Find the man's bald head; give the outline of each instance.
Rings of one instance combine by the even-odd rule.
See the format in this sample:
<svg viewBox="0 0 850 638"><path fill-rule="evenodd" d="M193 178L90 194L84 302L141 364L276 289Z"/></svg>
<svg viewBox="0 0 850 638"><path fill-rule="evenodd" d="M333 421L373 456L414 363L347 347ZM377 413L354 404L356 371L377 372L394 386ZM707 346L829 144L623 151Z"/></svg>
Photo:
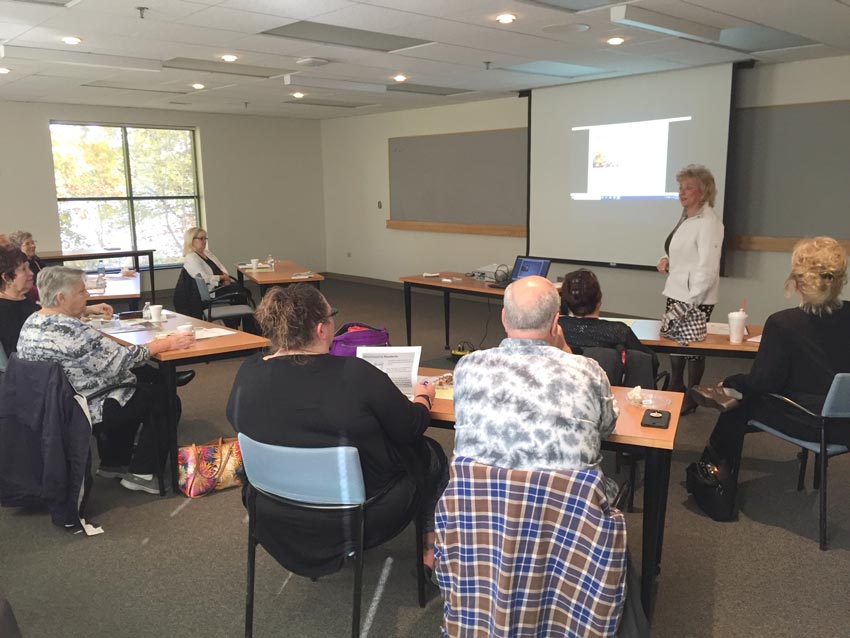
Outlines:
<svg viewBox="0 0 850 638"><path fill-rule="evenodd" d="M548 279L538 276L528 276L514 282L505 290L502 318L503 324L509 337L521 332L521 336L530 337L535 336L530 334L538 332L542 335L548 334L553 322L553 318L560 310L560 297L554 285Z"/></svg>

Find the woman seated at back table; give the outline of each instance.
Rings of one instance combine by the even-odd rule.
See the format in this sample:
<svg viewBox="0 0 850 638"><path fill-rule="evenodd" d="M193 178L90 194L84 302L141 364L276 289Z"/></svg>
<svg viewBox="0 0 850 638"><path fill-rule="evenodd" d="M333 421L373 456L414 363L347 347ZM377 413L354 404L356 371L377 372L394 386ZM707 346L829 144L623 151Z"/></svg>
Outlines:
<svg viewBox="0 0 850 638"><path fill-rule="evenodd" d="M87 396L113 384L126 383L136 384L136 390L124 387L88 402L101 464L96 474L108 478L122 478L121 485L131 490L139 490L154 494L160 493L155 477L157 452L154 443L154 429L164 422L165 390L161 384L146 382L158 379L157 371L142 365L152 356L164 351L188 348L195 341L192 335L177 334L154 340L143 346L123 346L82 321L88 296L83 270L58 266L44 268L37 277L43 308L28 318L24 324L18 342L18 355L22 360L56 362L61 365L69 382L79 394ZM159 458L164 459L167 448L167 437L160 436ZM148 412L151 401L155 409L157 423L148 423ZM137 444L134 451L134 442L139 426L144 420Z"/></svg>
<svg viewBox="0 0 850 638"><path fill-rule="evenodd" d="M36 254L36 244L32 234L26 231L19 230L9 235L9 242L26 255L29 262L30 269L34 277L36 277L45 264ZM36 302L39 300L37 287L33 286L28 295Z"/></svg>
<svg viewBox="0 0 850 638"><path fill-rule="evenodd" d="M0 343L7 355L17 351L17 343L23 324L29 316L38 311L39 307L27 293L33 288L34 279L26 254L11 246L0 246ZM97 314L110 319L114 311L108 304L103 303L85 307L84 314Z"/></svg>
<svg viewBox="0 0 850 638"><path fill-rule="evenodd" d="M561 290L561 317L560 322L566 342L574 353L582 355L583 348L596 347L614 348L619 351L632 349L646 352L652 356L652 372L654 378L657 374L659 363L657 355L649 348L643 345L628 325L620 321L599 320L602 301L601 287L595 274L585 268L565 274Z"/></svg>
<svg viewBox="0 0 850 638"><path fill-rule="evenodd" d="M840 296L847 279L847 254L841 244L828 236L801 240L793 250L791 272L785 281L786 293L799 295L799 306L771 314L765 323L759 348L750 373L728 376L717 389L701 385L691 389L691 395L701 406L728 409L729 399L722 388L735 389L743 398L739 406L721 413L700 462L688 468L688 491L695 494L697 502L704 509L699 477L706 479L705 484L710 485L714 477L723 483L727 499L710 514L718 520L733 518L736 511L735 497L744 436L750 419L756 419L792 437L815 442L820 442L820 429L794 419L793 412L780 411L759 399L762 393L778 393L819 415L835 373L850 373L850 302L840 300ZM832 431L828 442L850 444L850 422L846 428Z"/></svg>
<svg viewBox="0 0 850 638"><path fill-rule="evenodd" d="M206 283L208 289L213 297L236 293L231 300L232 304L253 304L250 291L233 281L222 262L207 248L208 234L202 227L191 227L184 233L184 268L191 277L201 276ZM259 330L253 318L249 316L242 320L245 331L257 334ZM225 320L225 324L231 327L239 327L239 318Z"/></svg>
<svg viewBox="0 0 850 638"><path fill-rule="evenodd" d="M330 356L329 349L334 337L334 312L318 289L301 283L286 288L274 287L263 297L256 314L264 335L272 342L272 355L251 355L238 371L227 407L227 416L235 430L263 443L292 447L322 447L353 446L359 451L366 491L364 546L369 549L399 534L412 519L418 504L424 515L424 562L428 568L433 567L434 508L448 480L447 459L439 444L423 435L430 422L430 406L435 395L433 385L417 384L413 401L407 399L385 373L360 358ZM336 571L340 565L337 555L326 552L316 514L293 510L281 516L279 530L274 541L295 549L312 569L306 576L318 576Z"/></svg>

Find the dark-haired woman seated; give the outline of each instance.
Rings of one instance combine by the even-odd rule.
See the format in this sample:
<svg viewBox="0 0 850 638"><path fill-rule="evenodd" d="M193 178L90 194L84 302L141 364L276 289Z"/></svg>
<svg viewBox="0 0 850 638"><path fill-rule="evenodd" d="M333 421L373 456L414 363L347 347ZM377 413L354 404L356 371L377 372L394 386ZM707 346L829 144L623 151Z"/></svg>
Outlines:
<svg viewBox="0 0 850 638"><path fill-rule="evenodd" d="M373 547L397 535L413 518L417 505L421 507L425 518L424 561L428 567L433 567L434 509L447 481L447 461L441 446L423 435L430 422L430 408L434 395L433 385L417 384L413 401L405 397L386 374L362 359L332 356L328 352L334 336L334 312L318 289L302 283L285 288L273 288L265 295L255 314L265 337L272 342L272 355L254 355L245 361L237 374L227 407L227 416L234 428L259 442L290 447L321 447L352 446L358 449L366 488L365 547ZM295 510L279 524L281 544L297 547L299 556L308 556L315 576L338 569L336 557L324 554L320 525L311 526L314 515Z"/></svg>
<svg viewBox="0 0 850 638"><path fill-rule="evenodd" d="M620 321L599 320L602 301L601 287L595 273L586 269L580 269L566 274L561 289L561 315L560 323L567 343L575 354L581 354L583 348L596 347L614 348L620 351L632 349L646 352L652 356L653 368L653 377L657 374L659 362L656 354L649 348L643 345L628 325Z"/></svg>

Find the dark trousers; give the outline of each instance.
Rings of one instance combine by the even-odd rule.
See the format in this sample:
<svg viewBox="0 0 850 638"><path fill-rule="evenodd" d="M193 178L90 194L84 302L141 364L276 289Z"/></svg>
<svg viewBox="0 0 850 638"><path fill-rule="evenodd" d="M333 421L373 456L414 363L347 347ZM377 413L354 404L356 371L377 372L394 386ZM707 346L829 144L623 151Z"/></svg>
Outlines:
<svg viewBox="0 0 850 638"><path fill-rule="evenodd" d="M160 465L167 455L168 446L165 428L166 419L165 408L167 404L166 391L159 378L159 372L146 366L133 371L138 377L138 385L132 396L123 406L113 398L107 398L103 405L103 420L93 428L101 464L110 467L128 466L130 472L137 474L156 474L162 469ZM159 449L155 446L158 439Z"/></svg>
<svg viewBox="0 0 850 638"><path fill-rule="evenodd" d="M427 533L435 531L435 511L437 503L445 489L448 482L448 460L440 444L428 437L422 437L421 441L415 445L401 450L403 461L414 480L419 497L419 505L423 515L423 532Z"/></svg>
<svg viewBox="0 0 850 638"><path fill-rule="evenodd" d="M747 425L748 421L753 419L795 438L813 442L820 442L820 428L789 411L783 410L773 403L756 396L742 401L740 407L720 415L709 440L709 450L712 455L717 455L711 460L721 468L721 479L725 478L724 468L736 481L741 460L744 437L750 430ZM850 444L850 424L843 428L838 427L828 433L828 443ZM727 468L722 467L725 464L717 461L725 461Z"/></svg>

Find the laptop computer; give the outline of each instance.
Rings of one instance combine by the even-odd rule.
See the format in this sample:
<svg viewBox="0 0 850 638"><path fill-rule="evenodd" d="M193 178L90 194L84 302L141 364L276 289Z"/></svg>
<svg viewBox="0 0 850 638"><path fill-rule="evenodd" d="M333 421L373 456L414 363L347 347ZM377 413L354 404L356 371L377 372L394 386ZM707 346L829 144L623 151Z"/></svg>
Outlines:
<svg viewBox="0 0 850 638"><path fill-rule="evenodd" d="M550 267L550 260L545 259L517 256L510 278L502 282L488 284L492 288L504 289L513 282L524 277L536 275L546 277Z"/></svg>

